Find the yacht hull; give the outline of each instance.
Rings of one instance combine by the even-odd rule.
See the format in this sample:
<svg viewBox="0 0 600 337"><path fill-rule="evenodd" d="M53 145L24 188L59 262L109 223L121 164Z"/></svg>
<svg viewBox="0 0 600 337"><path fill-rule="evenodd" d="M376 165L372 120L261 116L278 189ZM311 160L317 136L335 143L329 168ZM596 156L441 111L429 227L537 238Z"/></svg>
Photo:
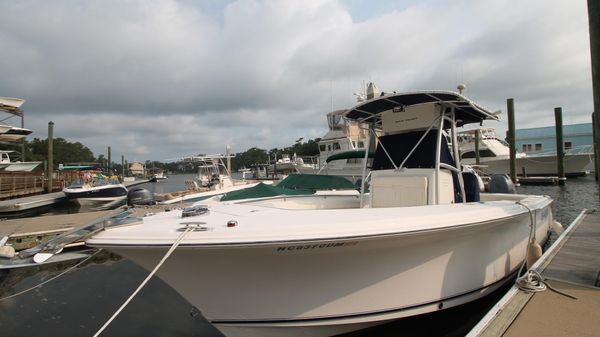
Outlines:
<svg viewBox="0 0 600 337"><path fill-rule="evenodd" d="M529 212L520 212L475 223L467 223L457 226L388 234L326 239L279 242L216 244L207 245L182 243L159 270L158 275L202 312L207 319L228 337L279 336L329 336L362 329L397 319L436 311L463 304L481 297L498 287L523 264L530 230L531 219ZM116 246L99 244L150 270L154 268L171 246L136 245ZM549 201L535 209L536 237L539 242L545 240L552 218Z"/></svg>
<svg viewBox="0 0 600 337"><path fill-rule="evenodd" d="M557 157L554 155L548 155L546 156L532 156L518 157L516 160L516 170L518 175L531 176L558 176L557 163ZM590 154L575 154L565 156L564 165L565 175L570 177L585 176L590 172L590 163L593 163L594 157ZM509 158L506 157L497 159L491 158L490 159L484 158L480 161L483 171L489 174L505 174L510 173ZM462 159L463 164L475 165L475 159Z"/></svg>

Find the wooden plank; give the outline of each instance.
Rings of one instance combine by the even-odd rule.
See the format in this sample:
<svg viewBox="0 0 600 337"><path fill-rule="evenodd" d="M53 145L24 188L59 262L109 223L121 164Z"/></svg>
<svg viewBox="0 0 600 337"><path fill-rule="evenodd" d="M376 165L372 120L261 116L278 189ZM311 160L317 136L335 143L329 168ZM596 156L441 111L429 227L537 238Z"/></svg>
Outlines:
<svg viewBox="0 0 600 337"><path fill-rule="evenodd" d="M535 294L508 329L502 336L506 337L521 336L534 336L555 337L572 336L585 337L598 336L598 321L600 317L600 289L556 281L548 281L555 288L577 297L577 301L549 290Z"/></svg>
<svg viewBox="0 0 600 337"><path fill-rule="evenodd" d="M543 277L590 286L597 286L600 267L600 215L596 213L592 213L587 215L583 221L567 240L562 248L552 260L548 267L542 273Z"/></svg>

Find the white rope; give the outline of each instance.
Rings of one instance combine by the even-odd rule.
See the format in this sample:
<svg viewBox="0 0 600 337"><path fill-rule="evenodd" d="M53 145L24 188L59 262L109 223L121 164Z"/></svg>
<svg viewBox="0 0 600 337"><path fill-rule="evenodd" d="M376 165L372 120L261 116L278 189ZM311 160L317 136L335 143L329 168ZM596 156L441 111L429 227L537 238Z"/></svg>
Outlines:
<svg viewBox="0 0 600 337"><path fill-rule="evenodd" d="M523 271L527 263L527 259L529 255L529 251L532 241L533 243L536 239L535 234L536 224L533 211L525 204L520 201L515 202L524 207L528 210L530 217L530 231L527 244L525 253L525 257L521 267L519 269L518 275L520 275Z"/></svg>
<svg viewBox="0 0 600 337"><path fill-rule="evenodd" d="M151 278L158 270L166 260L174 251L184 238L186 234L187 234L196 228L193 226L187 226L185 229L172 245L165 255L151 272L131 295L107 321L94 335L93 337L99 336L108 326L120 313L146 284Z"/></svg>
<svg viewBox="0 0 600 337"><path fill-rule="evenodd" d="M23 294L42 286L68 273L81 265L90 259L101 251L103 250L101 249L100 249L88 257L81 261L75 265L69 268L57 275L39 284L9 296L2 298L0 298L0 302Z"/></svg>
<svg viewBox="0 0 600 337"><path fill-rule="evenodd" d="M529 270L526 274L516 279L516 284L519 289L527 293L532 293L544 291L547 289L549 289L561 295L577 300L577 297L569 294L565 292L559 290L551 286L537 271L533 270Z"/></svg>
<svg viewBox="0 0 600 337"><path fill-rule="evenodd" d="M530 269L522 276L517 278L516 284L519 289L527 293L540 292L549 289L559 294L573 299L577 299L576 297L556 289L546 282L537 270ZM525 255L525 260L519 270L518 275L521 274L527 262L527 258L529 255L530 244L536 241L535 233L536 223L533 211L525 204L519 201L516 203L524 207L529 211L531 224L530 227L530 232Z"/></svg>
<svg viewBox="0 0 600 337"><path fill-rule="evenodd" d="M537 271L533 270L529 270L522 276L517 278L516 283L519 289L527 293L541 292L547 289L546 285L544 282L543 278Z"/></svg>

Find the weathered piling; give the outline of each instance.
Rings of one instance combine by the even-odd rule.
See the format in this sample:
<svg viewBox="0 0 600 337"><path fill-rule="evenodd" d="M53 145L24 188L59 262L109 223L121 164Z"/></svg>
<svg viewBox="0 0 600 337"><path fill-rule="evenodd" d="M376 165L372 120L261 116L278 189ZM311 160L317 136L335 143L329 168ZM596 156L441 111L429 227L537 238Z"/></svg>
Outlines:
<svg viewBox="0 0 600 337"><path fill-rule="evenodd" d="M507 101L508 126L507 137L508 135L508 142L510 147L509 151L510 159L509 163L510 167L510 176L511 180L515 183L517 182L516 173L516 158L515 135L515 122L514 99L510 97Z"/></svg>
<svg viewBox="0 0 600 337"><path fill-rule="evenodd" d="M121 158L121 165L122 169L121 176L124 177L125 175L125 164L124 155L122 155Z"/></svg>
<svg viewBox="0 0 600 337"><path fill-rule="evenodd" d="M107 166L109 173L112 168L111 152L111 148L112 147L108 146L108 164Z"/></svg>
<svg viewBox="0 0 600 337"><path fill-rule="evenodd" d="M563 133L562 116L562 107L556 107L554 111L555 115L556 140L556 148L557 166L559 181L559 185L564 185L565 178L564 163L564 156L565 158L564 149Z"/></svg>
<svg viewBox="0 0 600 337"><path fill-rule="evenodd" d="M595 180L598 181L598 176L599 178L598 171L598 166L599 168L598 161L598 153L597 149L599 148L596 142L597 133L596 126L597 121L596 120L595 113L592 113L591 118L592 116L592 122L593 142L594 146L593 147L595 161L594 164L594 168L595 166L594 172Z"/></svg>
<svg viewBox="0 0 600 337"><path fill-rule="evenodd" d="M588 0L588 11L591 59L592 80L593 88L594 112L600 113L600 3L596 0ZM600 133L596 132L594 136L594 145L595 149L600 149ZM597 175L600 168L600 158L595 155L595 171ZM594 127L596 130L600 130L600 118L595 118L594 123ZM600 189L600 180L597 180L599 185Z"/></svg>
<svg viewBox="0 0 600 337"><path fill-rule="evenodd" d="M54 124L51 120L48 124L48 162L47 171L48 187L47 189L50 194L53 190L53 136L53 128Z"/></svg>
<svg viewBox="0 0 600 337"><path fill-rule="evenodd" d="M480 130L476 130L475 133L475 138L474 143L476 158L476 165L480 165L480 159L479 146L480 134L481 134Z"/></svg>

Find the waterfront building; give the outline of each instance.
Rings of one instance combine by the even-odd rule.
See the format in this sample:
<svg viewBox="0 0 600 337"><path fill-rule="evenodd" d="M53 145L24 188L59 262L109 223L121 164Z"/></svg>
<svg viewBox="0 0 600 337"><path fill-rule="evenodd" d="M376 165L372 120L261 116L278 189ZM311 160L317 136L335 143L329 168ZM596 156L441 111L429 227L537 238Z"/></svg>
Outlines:
<svg viewBox="0 0 600 337"><path fill-rule="evenodd" d="M526 153L549 151L556 151L556 131L555 126L542 127L519 129L515 129L515 142L517 150ZM593 143L592 123L581 123L579 124L563 125L563 131L564 151L586 147L591 147Z"/></svg>

